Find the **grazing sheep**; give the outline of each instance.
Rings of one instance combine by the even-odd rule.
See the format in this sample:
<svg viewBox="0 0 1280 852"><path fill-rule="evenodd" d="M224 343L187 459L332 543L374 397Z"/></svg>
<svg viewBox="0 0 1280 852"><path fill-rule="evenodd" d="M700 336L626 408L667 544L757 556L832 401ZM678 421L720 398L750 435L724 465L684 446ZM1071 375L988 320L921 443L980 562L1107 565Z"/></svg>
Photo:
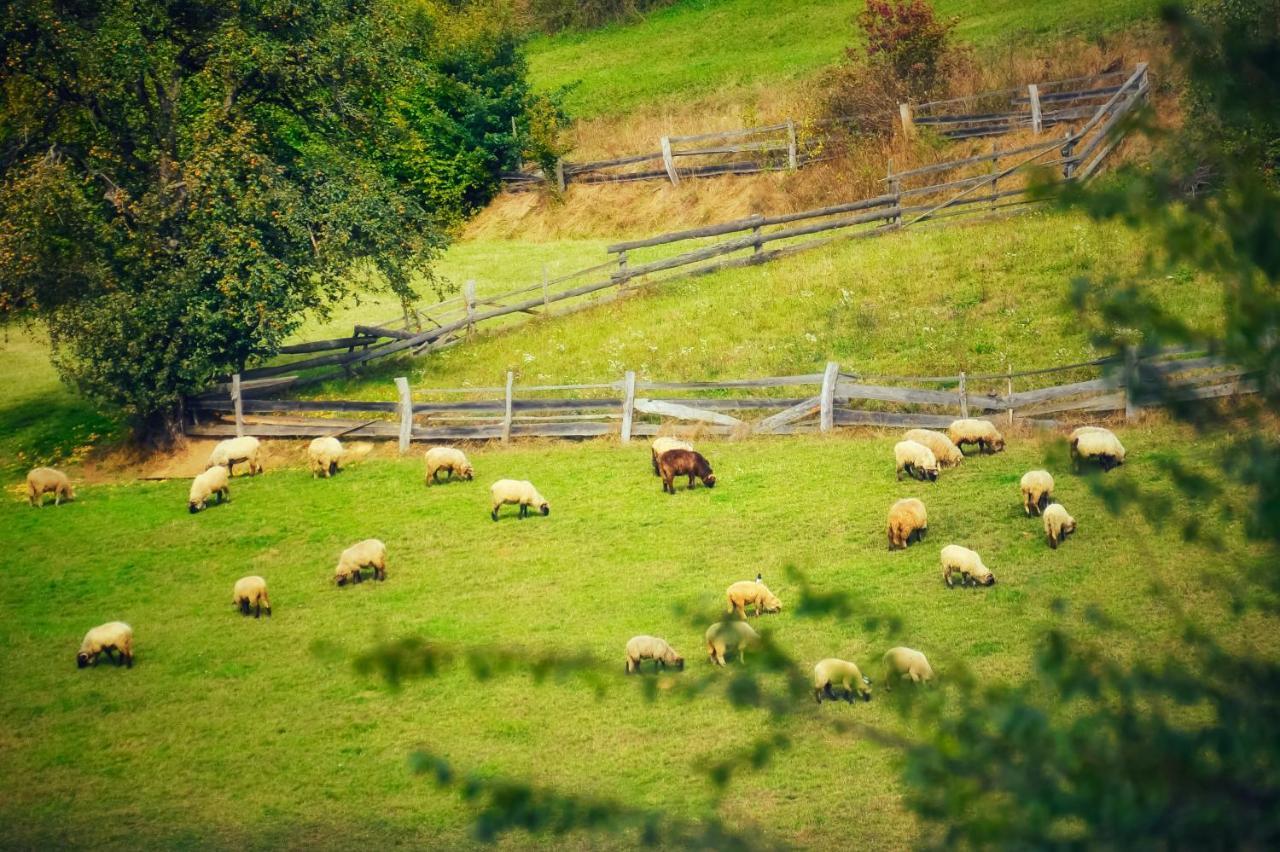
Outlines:
<svg viewBox="0 0 1280 852"><path fill-rule="evenodd" d="M956 545L948 545L942 549L940 556L943 569L944 581L949 588L953 586L952 574L961 574L961 585L967 585L971 582L978 585L990 586L996 582L994 575L982 562L981 558L975 551Z"/></svg>
<svg viewBox="0 0 1280 852"><path fill-rule="evenodd" d="M838 684L843 688L845 700L852 703L856 696L869 703L872 696L871 681L863 675L856 663L836 658L826 658L814 666L814 692L816 701L820 704L824 698L833 699L839 698L834 692L831 686Z"/></svg>
<svg viewBox="0 0 1280 852"><path fill-rule="evenodd" d="M904 440L896 444L894 448L897 480L901 481L904 471L914 478L923 481L936 481L939 471L937 459L929 448L915 441Z"/></svg>
<svg viewBox="0 0 1280 852"><path fill-rule="evenodd" d="M891 507L888 517L888 537L890 550L904 549L914 541L918 542L923 539L927 532L927 514L925 506L922 501L916 498L907 498L896 501Z"/></svg>
<svg viewBox="0 0 1280 852"><path fill-rule="evenodd" d="M233 590L233 605L237 606L244 616L248 616L252 607L254 610L254 617L259 618L264 607L268 616L272 615L271 605L265 580L259 576L248 576L236 581Z"/></svg>
<svg viewBox="0 0 1280 852"><path fill-rule="evenodd" d="M1024 508L1028 516L1042 514L1050 502L1054 488L1054 479L1046 470L1032 470L1023 475L1020 482L1020 487L1023 498Z"/></svg>
<svg viewBox="0 0 1280 852"><path fill-rule="evenodd" d="M26 481L28 501L33 506L38 508L44 505L44 494L52 492L55 496L55 505L59 505L64 499L70 501L75 499L75 493L68 478L63 472L47 467L38 467L33 469L27 474Z"/></svg>
<svg viewBox="0 0 1280 852"><path fill-rule="evenodd" d="M726 654L735 651L740 661L745 661L745 650L759 648L760 636L746 621L718 621L709 627L705 634L705 639L710 661L715 664L722 666L726 664Z"/></svg>
<svg viewBox="0 0 1280 852"><path fill-rule="evenodd" d="M1070 439L1070 449L1075 469L1078 473L1082 463L1091 460L1096 461L1103 471L1108 471L1124 463L1126 451L1116 436L1109 430L1099 427L1082 427L1072 432Z"/></svg>
<svg viewBox="0 0 1280 852"><path fill-rule="evenodd" d="M641 660L651 659L655 661L655 672L658 667L674 666L681 671L684 667L684 659L663 639L646 635L639 635L630 639L626 645L626 670L627 674L639 672Z"/></svg>
<svg viewBox="0 0 1280 852"><path fill-rule="evenodd" d="M348 583L359 583L363 581L362 569L370 566L373 570L373 579L378 580L386 580L386 545L378 539L366 539L344 550L335 571L335 578L337 585L342 586Z"/></svg>
<svg viewBox="0 0 1280 852"><path fill-rule="evenodd" d="M734 582L727 590L728 612L736 613L741 618L746 618L746 606L752 605L757 616L763 613L776 613L782 610L782 603L767 587L758 575L757 580Z"/></svg>
<svg viewBox="0 0 1280 852"><path fill-rule="evenodd" d="M116 621L100 625L87 631L77 654L77 667L83 668L91 664L95 664L99 655L104 652L115 665L124 664L131 669L133 660L133 632L131 627L124 622ZM112 655L113 650L119 654L118 658Z"/></svg>
<svg viewBox="0 0 1280 852"><path fill-rule="evenodd" d="M666 436L655 438L651 445L652 463L654 475L660 475L659 464L659 459L662 454L670 450L677 449L689 451L693 451L694 447L691 443L674 438Z"/></svg>
<svg viewBox="0 0 1280 852"><path fill-rule="evenodd" d="M473 479L473 469L464 453L460 450L453 447L442 446L429 448L425 455L426 472L425 477L428 485L439 482L438 473L445 470L450 481L455 476L469 481Z"/></svg>
<svg viewBox="0 0 1280 852"><path fill-rule="evenodd" d="M1075 520L1061 504L1056 503L1049 506L1043 513L1043 522L1048 544L1052 549L1056 549L1065 539L1070 534L1075 532L1077 524Z"/></svg>
<svg viewBox="0 0 1280 852"><path fill-rule="evenodd" d="M958 447L962 449L965 444L976 444L982 453L995 453L1002 452L1005 448L1005 441L993 424L989 421L977 419L958 419L951 424L948 430L948 434L952 442Z"/></svg>
<svg viewBox="0 0 1280 852"><path fill-rule="evenodd" d="M219 504L225 501L229 501L229 472L227 468L219 465L208 469L194 478L189 491L188 508L190 513L194 514L206 508L206 503L212 495L217 494Z"/></svg>
<svg viewBox="0 0 1280 852"><path fill-rule="evenodd" d="M232 439L228 439L218 443L211 454L205 468L216 466L225 466L230 474L234 475L234 465L240 463L247 463L252 476L263 472L263 468L259 458L260 454L260 443L257 438L250 436L243 436Z"/></svg>
<svg viewBox="0 0 1280 852"><path fill-rule="evenodd" d="M964 459L963 453L950 439L946 434L934 430L920 429L913 429L906 432L902 439L917 442L927 447L932 451L940 466L946 468L958 466Z"/></svg>
<svg viewBox="0 0 1280 852"><path fill-rule="evenodd" d="M884 685L886 690L891 690L894 680L909 680L914 683L928 683L933 677L933 671L924 654L919 651L904 647L895 647L886 652L882 659L884 667Z"/></svg>
<svg viewBox="0 0 1280 852"><path fill-rule="evenodd" d="M549 504L538 492L530 482L505 479L495 482L491 487L492 506L491 515L493 521L497 521L500 507L505 504L519 504L518 517L522 519L527 516L530 506L537 507L542 515L549 515Z"/></svg>
<svg viewBox="0 0 1280 852"><path fill-rule="evenodd" d="M338 472L340 463L344 455L344 450L342 444L336 437L329 436L315 438L310 444L308 450L308 456L313 477L323 475L326 479Z"/></svg>
<svg viewBox="0 0 1280 852"><path fill-rule="evenodd" d="M707 460L700 454L692 450L672 449L659 456L659 471L663 481L663 491L674 495L676 491L673 481L675 477L688 475L688 488L693 489L695 477L701 480L707 488L713 488L717 481Z"/></svg>

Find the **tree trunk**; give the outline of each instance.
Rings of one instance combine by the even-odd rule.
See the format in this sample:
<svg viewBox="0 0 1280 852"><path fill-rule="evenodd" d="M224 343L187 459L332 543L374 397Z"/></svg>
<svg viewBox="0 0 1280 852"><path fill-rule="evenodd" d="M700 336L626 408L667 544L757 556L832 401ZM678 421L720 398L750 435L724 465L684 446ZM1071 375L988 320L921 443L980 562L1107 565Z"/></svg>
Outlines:
<svg viewBox="0 0 1280 852"><path fill-rule="evenodd" d="M168 451L181 446L185 441L183 426L183 410L181 401L172 407L151 413L136 422L133 431L134 442L140 446L152 450Z"/></svg>

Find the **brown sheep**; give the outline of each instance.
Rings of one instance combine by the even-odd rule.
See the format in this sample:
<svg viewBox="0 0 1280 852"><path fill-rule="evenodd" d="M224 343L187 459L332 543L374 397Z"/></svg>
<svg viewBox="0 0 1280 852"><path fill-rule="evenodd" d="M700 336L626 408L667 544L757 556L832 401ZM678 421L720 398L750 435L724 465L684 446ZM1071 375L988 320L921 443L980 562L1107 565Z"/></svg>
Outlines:
<svg viewBox="0 0 1280 852"><path fill-rule="evenodd" d="M923 502L915 498L905 498L895 502L891 508L888 517L888 537L890 550L904 549L912 543L922 540L927 532L927 513Z"/></svg>
<svg viewBox="0 0 1280 852"><path fill-rule="evenodd" d="M41 507L44 502L44 494L52 492L55 496L55 505L59 505L64 500L70 501L75 499L75 493L67 476L60 471L45 467L37 467L28 473L26 479L28 502L35 507Z"/></svg>
<svg viewBox="0 0 1280 852"><path fill-rule="evenodd" d="M695 477L700 479L707 488L713 488L717 481L709 464L701 454L693 451L676 449L667 451L659 459L660 474L663 480L663 492L675 495L675 488L673 481L676 476L688 476L688 488L693 489Z"/></svg>

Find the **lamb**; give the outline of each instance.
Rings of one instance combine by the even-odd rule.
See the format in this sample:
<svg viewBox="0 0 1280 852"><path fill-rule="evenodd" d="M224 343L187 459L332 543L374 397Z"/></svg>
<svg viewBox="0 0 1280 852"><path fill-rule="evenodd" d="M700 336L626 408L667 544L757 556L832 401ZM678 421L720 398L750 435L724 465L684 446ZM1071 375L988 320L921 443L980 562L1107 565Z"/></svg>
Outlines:
<svg viewBox="0 0 1280 852"><path fill-rule="evenodd" d="M1083 462L1095 459L1104 472L1123 464L1126 452L1124 447L1113 433L1100 427L1082 427L1073 431L1070 437L1070 449L1075 469L1078 473Z"/></svg>
<svg viewBox="0 0 1280 852"><path fill-rule="evenodd" d="M684 658L675 651L666 640L648 635L639 635L630 639L626 645L626 670L627 674L639 672L641 660L651 659L655 661L655 671L660 667L674 666L681 671L684 667Z"/></svg>
<svg viewBox="0 0 1280 852"><path fill-rule="evenodd" d="M313 477L323 475L326 479L338 472L340 463L344 455L344 449L341 443L336 437L329 436L315 438L310 444L308 450L308 457Z"/></svg>
<svg viewBox="0 0 1280 852"><path fill-rule="evenodd" d="M736 613L740 618L746 618L746 606L752 605L757 616L763 613L776 613L781 611L783 603L767 588L759 574L756 580L734 582L727 590L728 612Z"/></svg>
<svg viewBox="0 0 1280 852"><path fill-rule="evenodd" d="M761 640L759 634L745 621L732 620L717 622L710 626L705 634L705 639L710 661L718 666L726 665L726 654L735 651L740 661L745 661L745 650L758 648Z"/></svg>
<svg viewBox="0 0 1280 852"><path fill-rule="evenodd" d="M505 479L495 482L491 487L492 506L491 515L492 521L497 522L500 507L505 504L519 504L518 518L526 518L530 507L536 507L544 517L550 514L549 504L539 493L530 482Z"/></svg>
<svg viewBox="0 0 1280 852"><path fill-rule="evenodd" d="M335 579L338 586L342 586L348 583L358 583L363 582L362 569L370 566L373 570L373 580L386 580L386 545L378 539L366 539L344 550L335 571Z"/></svg>
<svg viewBox="0 0 1280 852"><path fill-rule="evenodd" d="M662 454L659 458L659 471L663 481L663 491L674 495L676 491L673 481L675 477L688 475L688 488L693 489L695 477L701 480L707 488L714 488L717 480L708 462L701 454L691 450L673 449Z"/></svg>
<svg viewBox="0 0 1280 852"><path fill-rule="evenodd" d="M655 476L660 475L659 464L659 459L662 454L673 449L678 449L692 452L694 448L691 443L674 438L666 436L655 438L651 446L653 471Z"/></svg>
<svg viewBox="0 0 1280 852"><path fill-rule="evenodd" d="M233 475L235 463L248 463L251 476L264 472L259 458L260 452L260 443L257 438L250 436L242 436L232 439L225 440L216 445L205 467L226 466L229 474Z"/></svg>
<svg viewBox="0 0 1280 852"><path fill-rule="evenodd" d="M460 450L453 447L442 446L429 449L425 454L426 474L427 485L439 482L438 473L443 470L447 473L448 479L452 480L455 475L470 482L473 478L473 469L464 453Z"/></svg>
<svg viewBox="0 0 1280 852"><path fill-rule="evenodd" d="M924 538L927 532L927 514L925 506L921 500L914 498L907 498L896 501L891 507L888 517L888 530L889 550L904 549L914 541L918 542Z"/></svg>
<svg viewBox="0 0 1280 852"><path fill-rule="evenodd" d="M1041 515L1049 504L1054 490L1054 479L1046 470L1034 470L1028 472L1021 477L1020 485L1025 512L1028 516Z"/></svg>
<svg viewBox="0 0 1280 852"><path fill-rule="evenodd" d="M190 513L194 514L206 508L206 504L210 497L217 493L219 505L225 501L229 501L229 473L228 468L218 465L208 469L194 478L189 491L188 508Z"/></svg>
<svg viewBox="0 0 1280 852"><path fill-rule="evenodd" d="M75 493L67 476L61 471L46 467L37 467L28 472L26 479L27 493L29 504L38 508L44 505L44 494L52 492L55 496L55 506L60 505L63 499L70 501L75 499Z"/></svg>
<svg viewBox="0 0 1280 852"><path fill-rule="evenodd" d="M821 704L824 698L833 699L839 698L832 689L833 684L838 684L843 688L845 700L852 703L856 695L868 703L872 698L871 681L863 675L856 663L836 658L826 658L814 666L814 693L816 701Z"/></svg>
<svg viewBox="0 0 1280 852"><path fill-rule="evenodd" d="M1075 532L1077 524L1075 520L1061 504L1056 503L1049 506L1043 513L1043 522L1048 544L1052 549L1056 549L1065 539L1070 534Z"/></svg>
<svg viewBox="0 0 1280 852"><path fill-rule="evenodd" d="M118 666L123 663L131 669L133 661L133 632L131 627L124 622L114 621L97 626L87 632L77 654L77 667L83 668L91 664L96 664L98 656L104 652L113 663ZM119 654L118 658L112 655L113 650Z"/></svg>
<svg viewBox="0 0 1280 852"><path fill-rule="evenodd" d="M925 429L911 429L904 434L904 440L914 441L928 447L934 454L940 466L946 468L958 466L964 459L963 454L947 435L937 431Z"/></svg>
<svg viewBox="0 0 1280 852"><path fill-rule="evenodd" d="M962 449L965 444L976 444L982 453L995 453L1002 452L1005 448L1005 441L992 423L986 420L972 419L958 419L951 424L948 430L948 434L952 442L958 447Z"/></svg>
<svg viewBox="0 0 1280 852"><path fill-rule="evenodd" d="M270 601L265 580L259 576L248 576L242 578L235 583L233 590L233 605L237 606L243 616L248 616L252 607L254 610L254 617L259 618L265 605L266 614L270 617L272 613Z"/></svg>
<svg viewBox="0 0 1280 852"><path fill-rule="evenodd" d="M904 471L914 478L923 481L936 481L938 476L938 463L935 456L929 448L915 441L905 440L896 444L894 448L897 480L901 481Z"/></svg>
<svg viewBox="0 0 1280 852"><path fill-rule="evenodd" d="M884 667L884 683L886 690L891 690L894 680L909 680L914 683L928 683L933 677L933 671L924 654L919 651L904 647L894 647L885 653L882 659Z"/></svg>
<svg viewBox="0 0 1280 852"><path fill-rule="evenodd" d="M940 556L943 569L944 581L949 588L953 586L952 574L961 574L961 585L967 585L971 582L978 585L990 586L996 582L994 575L984 564L976 552L958 545L948 545L942 549Z"/></svg>

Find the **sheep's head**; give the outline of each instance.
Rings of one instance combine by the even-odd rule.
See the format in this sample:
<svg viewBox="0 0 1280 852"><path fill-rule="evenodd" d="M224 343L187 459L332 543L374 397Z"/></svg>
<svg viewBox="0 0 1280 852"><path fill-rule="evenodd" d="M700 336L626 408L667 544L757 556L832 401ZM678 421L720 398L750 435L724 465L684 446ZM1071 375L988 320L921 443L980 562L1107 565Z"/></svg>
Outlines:
<svg viewBox="0 0 1280 852"><path fill-rule="evenodd" d="M74 487L69 484L66 489L66 495L65 499L70 500L76 499L76 493Z"/></svg>
<svg viewBox="0 0 1280 852"><path fill-rule="evenodd" d="M939 470L936 464L934 466L923 468L924 477L931 482L936 482L939 474Z"/></svg>
<svg viewBox="0 0 1280 852"><path fill-rule="evenodd" d="M83 668L88 666L91 660L91 655L82 651L77 654L77 668Z"/></svg>
<svg viewBox="0 0 1280 852"><path fill-rule="evenodd" d="M669 649L664 656L663 661L665 664L673 666L682 671L684 668L684 658L677 653L673 649Z"/></svg>
<svg viewBox="0 0 1280 852"><path fill-rule="evenodd" d="M1067 535L1075 532L1076 528L1076 522L1074 518L1071 518L1063 523L1061 533L1064 538Z"/></svg>
<svg viewBox="0 0 1280 852"><path fill-rule="evenodd" d="M986 586L990 586L995 584L996 580L993 574L988 569L985 574L979 575L975 575L974 579L981 585Z"/></svg>
<svg viewBox="0 0 1280 852"><path fill-rule="evenodd" d="M703 479L704 485L709 488L714 488L716 483L716 478L714 474L708 473Z"/></svg>
<svg viewBox="0 0 1280 852"><path fill-rule="evenodd" d="M861 681L857 686L858 695L864 702L868 702L872 700L872 682L867 676L862 676Z"/></svg>
<svg viewBox="0 0 1280 852"><path fill-rule="evenodd" d="M189 509L189 513L193 514L197 513L204 508L204 501L189 501L188 507Z"/></svg>
<svg viewBox="0 0 1280 852"><path fill-rule="evenodd" d="M778 597L766 589L763 598L762 604L764 613L779 613L782 609L782 603Z"/></svg>
<svg viewBox="0 0 1280 852"><path fill-rule="evenodd" d="M540 513L544 516L549 515L550 510L548 501L544 501L540 504L539 509Z"/></svg>
<svg viewBox="0 0 1280 852"><path fill-rule="evenodd" d="M469 481L473 480L473 467L469 464L465 464L462 468L460 472L461 477Z"/></svg>
<svg viewBox="0 0 1280 852"><path fill-rule="evenodd" d="M347 572L339 568L335 574L335 581L338 586L343 586L352 580L349 572Z"/></svg>
<svg viewBox="0 0 1280 852"><path fill-rule="evenodd" d="M1001 436L996 436L991 440L990 445L992 448L993 452L1002 452L1005 448L1005 439Z"/></svg>

